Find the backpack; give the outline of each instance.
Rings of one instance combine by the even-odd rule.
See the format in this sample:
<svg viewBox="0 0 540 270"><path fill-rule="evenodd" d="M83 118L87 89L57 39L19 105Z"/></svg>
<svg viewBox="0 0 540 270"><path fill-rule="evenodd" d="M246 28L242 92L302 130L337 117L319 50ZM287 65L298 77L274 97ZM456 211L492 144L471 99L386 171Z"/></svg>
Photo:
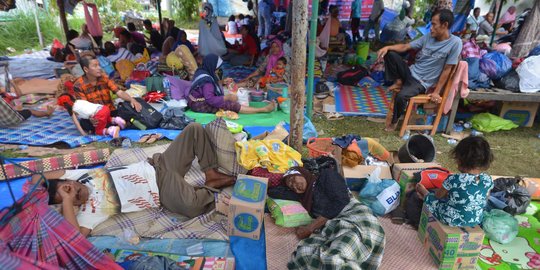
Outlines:
<svg viewBox="0 0 540 270"><path fill-rule="evenodd" d="M97 56L97 58L99 62L100 67L104 70L109 77L112 77L115 71L115 69L111 62L108 58L105 57L100 55L101 56Z"/></svg>
<svg viewBox="0 0 540 270"><path fill-rule="evenodd" d="M339 84L345 85L354 86L358 84L361 79L367 76L368 76L368 72L365 68L360 66L356 66L351 69L337 73L337 80Z"/></svg>
<svg viewBox="0 0 540 270"><path fill-rule="evenodd" d="M160 127L164 129L182 130L188 125L193 122L195 121L189 117L185 115L183 109L174 107L169 107L169 109L168 107L163 115L163 119L160 124Z"/></svg>
<svg viewBox="0 0 540 270"><path fill-rule="evenodd" d="M144 125L148 129L153 129L159 127L160 124L163 118L163 115L153 107L142 99L140 98L134 98L141 104L142 108L140 112L138 112L133 108L129 102L123 102L118 105L118 115L129 122L133 119L138 121Z"/></svg>
<svg viewBox="0 0 540 270"><path fill-rule="evenodd" d="M414 173L414 178L416 182L420 183L425 186L426 189L436 189L441 188L444 181L451 174L448 169L443 168L436 167L432 168L428 168L423 170L419 172Z"/></svg>

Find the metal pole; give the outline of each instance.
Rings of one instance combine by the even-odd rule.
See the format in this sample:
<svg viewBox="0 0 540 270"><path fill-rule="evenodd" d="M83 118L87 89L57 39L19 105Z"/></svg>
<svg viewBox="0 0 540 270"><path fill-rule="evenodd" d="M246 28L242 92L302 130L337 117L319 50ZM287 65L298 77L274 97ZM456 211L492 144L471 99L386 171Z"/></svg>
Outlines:
<svg viewBox="0 0 540 270"><path fill-rule="evenodd" d="M290 122L291 128L289 144L296 150L301 150L303 139L304 109L305 97L305 81L306 59L306 50L307 22L307 0L293 0L293 7L292 44L291 74L290 97Z"/></svg>
<svg viewBox="0 0 540 270"><path fill-rule="evenodd" d="M43 49L44 45L44 43L42 35L40 29L39 21L38 16L38 10L37 1L34 0L34 14L36 27L39 40L40 45Z"/></svg>
<svg viewBox="0 0 540 270"><path fill-rule="evenodd" d="M160 28L160 33L163 37L165 35L162 23L162 17L161 4L161 0L156 0L158 15L159 24Z"/></svg>
<svg viewBox="0 0 540 270"><path fill-rule="evenodd" d="M315 56L316 44L318 16L318 1L312 0L312 6L311 13L312 11L310 26L309 48L308 63L308 74L307 97L307 117L311 119L313 111L313 103L314 81L314 74Z"/></svg>
<svg viewBox="0 0 540 270"><path fill-rule="evenodd" d="M499 8L497 12L496 20L493 28L494 28L491 38L490 45L490 47L492 47L494 42L498 26L498 24L499 20L503 5L503 0L500 0Z"/></svg>

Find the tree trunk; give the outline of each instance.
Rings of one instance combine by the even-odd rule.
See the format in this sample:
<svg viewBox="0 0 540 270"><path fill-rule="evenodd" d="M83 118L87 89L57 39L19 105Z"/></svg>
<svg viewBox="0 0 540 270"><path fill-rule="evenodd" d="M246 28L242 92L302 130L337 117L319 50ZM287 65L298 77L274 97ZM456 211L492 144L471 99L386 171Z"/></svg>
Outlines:
<svg viewBox="0 0 540 270"><path fill-rule="evenodd" d="M407 15L410 18L414 18L414 16L415 2L417 1L413 0L409 0L410 6L408 10Z"/></svg>
<svg viewBox="0 0 540 270"><path fill-rule="evenodd" d="M512 46L511 56L517 58L526 57L530 51L540 44L540 0L535 0L533 7L528 16L525 20L518 36Z"/></svg>
<svg viewBox="0 0 540 270"><path fill-rule="evenodd" d="M302 146L304 115L305 91L306 53L306 48L308 23L307 19L308 11L308 5L307 0L293 0L293 7L292 44L291 75L290 96L291 107L290 114L291 134L289 143L295 150L300 150Z"/></svg>
<svg viewBox="0 0 540 270"><path fill-rule="evenodd" d="M57 4L59 9L59 14L61 22L62 27L66 38L66 43L67 41L67 34L69 30L69 28L66 16L64 2L63 0L57 0Z"/></svg>

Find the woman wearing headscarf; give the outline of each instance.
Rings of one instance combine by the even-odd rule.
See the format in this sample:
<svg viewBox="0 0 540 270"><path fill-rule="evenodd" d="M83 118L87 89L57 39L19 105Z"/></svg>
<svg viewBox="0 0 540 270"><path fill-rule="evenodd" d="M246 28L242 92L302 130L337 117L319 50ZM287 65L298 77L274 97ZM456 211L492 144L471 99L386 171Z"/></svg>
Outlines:
<svg viewBox="0 0 540 270"><path fill-rule="evenodd" d="M385 241L384 231L376 218L368 207L359 203L356 199L350 197L344 178L340 175L335 165L319 170L318 177L302 167L294 167L285 173L282 182L282 186L269 189L268 194L271 198L299 201L302 205L315 220L310 224L296 228L296 235L301 240L288 265L288 269L305 269L317 264L320 269L331 269L351 266L355 269L375 269L381 264Z"/></svg>
<svg viewBox="0 0 540 270"><path fill-rule="evenodd" d="M216 72L221 66L223 62L221 58L214 54L210 54L204 57L202 65L195 73L188 98L188 105L193 111L207 113L215 113L221 110L247 114L266 112L270 112L274 110L274 103L269 103L266 107L259 108L243 106L239 103L236 94L229 94L225 95L219 79ZM225 78L222 83L229 84L232 82L232 78Z"/></svg>
<svg viewBox="0 0 540 270"><path fill-rule="evenodd" d="M252 78L254 79L261 76L265 76L269 75L271 71L275 66L279 58L284 57L283 44L280 40L276 39L271 43L268 55L264 59L261 65L260 64L257 70L256 70L241 82L245 82Z"/></svg>
<svg viewBox="0 0 540 270"><path fill-rule="evenodd" d="M501 27L507 30L510 30L512 27L516 19L516 7L514 6L510 6L500 19L499 24Z"/></svg>

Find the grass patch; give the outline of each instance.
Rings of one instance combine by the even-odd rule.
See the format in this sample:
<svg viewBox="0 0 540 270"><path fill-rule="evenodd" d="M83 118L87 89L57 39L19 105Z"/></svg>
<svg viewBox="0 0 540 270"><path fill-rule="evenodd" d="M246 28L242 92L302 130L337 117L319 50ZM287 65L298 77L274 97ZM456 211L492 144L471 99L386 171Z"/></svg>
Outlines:
<svg viewBox="0 0 540 270"><path fill-rule="evenodd" d="M41 49L35 23L34 13L30 12L25 12L17 9L4 16L7 21L0 23L0 54L7 54L7 47L12 47L17 51L16 54L20 54L27 48ZM38 14L40 27L43 37L45 45L50 44L54 38L62 38L63 35L55 17L44 12L39 12Z"/></svg>
<svg viewBox="0 0 540 270"><path fill-rule="evenodd" d="M493 175L502 175L513 176L518 175L536 177L540 177L540 139L537 137L540 132L540 126L537 124L530 128L519 128L509 131L501 131L485 134L486 139L488 140L495 156L495 160L488 172ZM405 143L402 139L398 137L398 132L388 133L382 130L385 124L371 122L362 117L347 117L343 120L333 121L329 121L316 115L312 120L318 131L322 131L325 133L320 137L328 137L341 136L349 134L355 134L366 137L377 138L381 144L389 150L397 150ZM434 136L434 140L437 152L436 161L453 171L457 171L457 167L454 161L450 157L449 153L453 146L447 143L447 139L438 134Z"/></svg>

